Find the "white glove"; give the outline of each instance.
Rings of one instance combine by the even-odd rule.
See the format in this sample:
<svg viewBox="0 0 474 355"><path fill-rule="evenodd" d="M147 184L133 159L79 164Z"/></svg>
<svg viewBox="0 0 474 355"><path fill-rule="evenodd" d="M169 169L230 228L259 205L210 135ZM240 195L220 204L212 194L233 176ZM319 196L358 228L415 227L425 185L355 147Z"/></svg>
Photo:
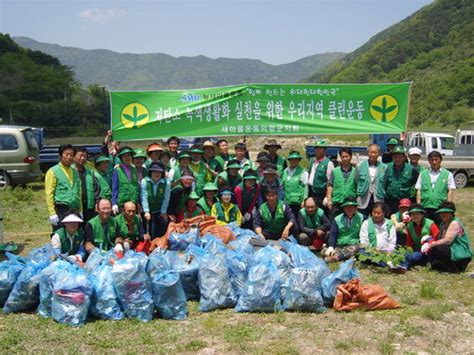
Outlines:
<svg viewBox="0 0 474 355"><path fill-rule="evenodd" d="M119 209L118 205L114 205L112 206L112 210L114 214L114 215L118 215L119 213Z"/></svg>
<svg viewBox="0 0 474 355"><path fill-rule="evenodd" d="M335 251L333 247L329 247L325 252L325 256L328 257L329 257L335 254Z"/></svg>
<svg viewBox="0 0 474 355"><path fill-rule="evenodd" d="M59 224L59 219L58 215L53 215L49 217L49 221L51 225L56 226Z"/></svg>
<svg viewBox="0 0 474 355"><path fill-rule="evenodd" d="M421 244L423 244L429 242L431 239L432 238L431 235L426 235L422 237L421 240Z"/></svg>
<svg viewBox="0 0 474 355"><path fill-rule="evenodd" d="M431 249L431 247L429 243L426 243L421 246L421 252L424 254L428 254Z"/></svg>
<svg viewBox="0 0 474 355"><path fill-rule="evenodd" d="M327 206L328 202L328 201L327 197L325 197L322 202L322 204L325 208Z"/></svg>
<svg viewBox="0 0 474 355"><path fill-rule="evenodd" d="M118 243L119 244L116 244L114 248L114 252L117 254L123 253L123 248L122 244Z"/></svg>
<svg viewBox="0 0 474 355"><path fill-rule="evenodd" d="M130 243L126 241L125 240L123 247L124 250L127 251L131 249L130 247Z"/></svg>
<svg viewBox="0 0 474 355"><path fill-rule="evenodd" d="M244 221L250 221L251 217L251 214L247 212L248 213L245 213L244 217Z"/></svg>

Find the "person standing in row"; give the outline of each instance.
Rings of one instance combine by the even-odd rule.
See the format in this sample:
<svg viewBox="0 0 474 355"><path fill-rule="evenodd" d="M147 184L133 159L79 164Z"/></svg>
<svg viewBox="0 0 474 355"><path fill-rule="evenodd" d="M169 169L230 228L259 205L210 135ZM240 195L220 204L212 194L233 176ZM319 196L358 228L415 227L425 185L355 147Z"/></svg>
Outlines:
<svg viewBox="0 0 474 355"><path fill-rule="evenodd" d="M270 163L274 164L279 175L280 177L287 166L287 163L285 159L277 154L277 151L282 148L280 144L279 145L275 139L270 139L264 146L264 150L268 150L268 156L270 160Z"/></svg>
<svg viewBox="0 0 474 355"><path fill-rule="evenodd" d="M114 215L118 215L125 202L131 201L137 205L139 202L139 193L140 187L136 168L132 165L133 159L133 150L129 147L123 147L119 152L117 156L121 159L121 163L115 167L112 177L112 207Z"/></svg>
<svg viewBox="0 0 474 355"><path fill-rule="evenodd" d="M299 165L300 162L303 157L296 151L291 151L288 157L289 166L283 170L281 181L284 189L284 200L290 207L294 215L297 217L303 202L308 193L308 172Z"/></svg>
<svg viewBox="0 0 474 355"><path fill-rule="evenodd" d="M100 198L104 198L110 200L111 200L112 196L111 183L111 175L107 172L109 172L109 165L110 163L109 158L103 155L99 155L94 161L94 163L96 170L94 173L97 180L100 186Z"/></svg>
<svg viewBox="0 0 474 355"><path fill-rule="evenodd" d="M95 206L100 196L100 185L93 171L86 166L88 155L87 149L83 147L79 147L74 150L73 166L78 172L81 183L82 190L81 191L81 197L83 209L83 220L86 222L96 215Z"/></svg>
<svg viewBox="0 0 474 355"><path fill-rule="evenodd" d="M315 144L315 157L310 159L308 172L309 174L308 185L309 183L309 196L313 197L317 200L319 205L321 205L326 196L327 190L327 183L330 178L332 172L334 168L334 164L326 155L326 149L327 145L324 140L318 140Z"/></svg>
<svg viewBox="0 0 474 355"><path fill-rule="evenodd" d="M177 164L178 159L180 139L175 136L173 136L167 139L167 145L168 151L170 155L170 169L174 168Z"/></svg>

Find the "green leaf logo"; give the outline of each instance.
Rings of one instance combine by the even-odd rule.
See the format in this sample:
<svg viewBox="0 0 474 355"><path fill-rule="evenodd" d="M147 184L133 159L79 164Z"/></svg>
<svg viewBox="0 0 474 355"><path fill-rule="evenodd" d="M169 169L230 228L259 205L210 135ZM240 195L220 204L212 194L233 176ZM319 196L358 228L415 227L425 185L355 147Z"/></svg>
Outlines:
<svg viewBox="0 0 474 355"><path fill-rule="evenodd" d="M395 119L397 115L399 110L399 106L397 100L391 95L386 94L378 96L371 101L370 106L370 113L373 118L378 121L383 123L390 122Z"/></svg>
<svg viewBox="0 0 474 355"><path fill-rule="evenodd" d="M143 105L139 103L130 103L123 108L121 112L120 118L125 128L138 128L146 124L150 119L150 115L148 109Z"/></svg>

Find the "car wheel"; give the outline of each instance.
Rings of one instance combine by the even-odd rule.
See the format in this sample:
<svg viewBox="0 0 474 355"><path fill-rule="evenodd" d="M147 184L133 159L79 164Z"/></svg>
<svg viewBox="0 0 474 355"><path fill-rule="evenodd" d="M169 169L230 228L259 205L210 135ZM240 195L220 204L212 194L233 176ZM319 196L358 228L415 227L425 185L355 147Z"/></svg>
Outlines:
<svg viewBox="0 0 474 355"><path fill-rule="evenodd" d="M468 177L466 173L464 172L457 172L454 176L454 177L456 188L457 189L465 188L468 182Z"/></svg>
<svg viewBox="0 0 474 355"><path fill-rule="evenodd" d="M0 171L0 190L2 190L6 188L7 186L11 186L11 180L9 176L6 171Z"/></svg>

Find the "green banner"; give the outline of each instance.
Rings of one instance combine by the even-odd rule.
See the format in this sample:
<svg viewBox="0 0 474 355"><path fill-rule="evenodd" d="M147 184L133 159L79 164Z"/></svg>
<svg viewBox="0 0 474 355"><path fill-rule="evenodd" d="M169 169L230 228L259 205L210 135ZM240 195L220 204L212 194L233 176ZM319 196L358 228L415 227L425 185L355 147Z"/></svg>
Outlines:
<svg viewBox="0 0 474 355"><path fill-rule="evenodd" d="M399 83L395 84L251 84L201 89L158 91L111 92L111 124L115 140L131 140L165 138L170 136L193 137L257 135L309 135L334 134L399 133L406 130L408 114L410 83Z"/></svg>

